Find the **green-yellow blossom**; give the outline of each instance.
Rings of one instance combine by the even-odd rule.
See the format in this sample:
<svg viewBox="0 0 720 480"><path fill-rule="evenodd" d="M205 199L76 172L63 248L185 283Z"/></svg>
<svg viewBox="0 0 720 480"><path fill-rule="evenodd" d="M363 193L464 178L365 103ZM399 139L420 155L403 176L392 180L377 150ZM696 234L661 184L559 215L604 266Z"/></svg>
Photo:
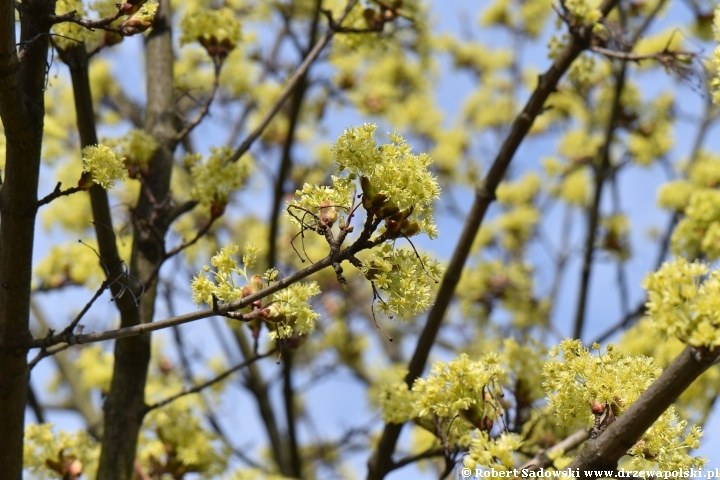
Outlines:
<svg viewBox="0 0 720 480"><path fill-rule="evenodd" d="M90 173L93 182L100 185L106 189L112 188L116 180L123 180L127 178L128 173L124 162L125 158L112 149L104 145L100 144L85 147L82 151L83 159L83 171Z"/></svg>

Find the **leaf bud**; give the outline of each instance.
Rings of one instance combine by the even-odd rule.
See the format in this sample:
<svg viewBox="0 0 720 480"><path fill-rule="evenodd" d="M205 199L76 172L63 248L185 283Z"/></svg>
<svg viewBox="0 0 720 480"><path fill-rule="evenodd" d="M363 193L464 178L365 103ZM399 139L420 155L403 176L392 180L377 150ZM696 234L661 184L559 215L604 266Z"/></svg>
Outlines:
<svg viewBox="0 0 720 480"><path fill-rule="evenodd" d="M210 206L210 213L212 219L216 219L223 215L227 205L227 201L213 201Z"/></svg>
<svg viewBox="0 0 720 480"><path fill-rule="evenodd" d="M594 415L600 415L604 413L606 408L605 404L597 400L590 402L590 406L591 410Z"/></svg>
<svg viewBox="0 0 720 480"><path fill-rule="evenodd" d="M385 220L385 225L388 230L393 231L397 231L399 228L400 224L397 219L389 218Z"/></svg>
<svg viewBox="0 0 720 480"><path fill-rule="evenodd" d="M360 179L360 183L363 193L369 197L372 194L370 180L365 176L361 176Z"/></svg>
<svg viewBox="0 0 720 480"><path fill-rule="evenodd" d="M263 318L269 321L276 322L280 322L284 321L286 317L279 309L277 305L273 304L263 309L262 314Z"/></svg>
<svg viewBox="0 0 720 480"><path fill-rule="evenodd" d="M67 468L67 475L71 478L78 478L82 475L83 471L83 465L81 461L77 459L74 459Z"/></svg>
<svg viewBox="0 0 720 480"><path fill-rule="evenodd" d="M320 205L320 216L321 222L327 226L332 226L337 219L338 213L331 200L324 200Z"/></svg>
<svg viewBox="0 0 720 480"><path fill-rule="evenodd" d="M399 213L399 209L397 206L389 205L383 208L380 216L384 218L393 216Z"/></svg>
<svg viewBox="0 0 720 480"><path fill-rule="evenodd" d="M362 203L363 207L366 211L370 211L372 207L372 204L369 196L363 193L362 198Z"/></svg>
<svg viewBox="0 0 720 480"><path fill-rule="evenodd" d="M80 180L78 182L78 187L85 191L89 190L95 183L92 178L92 175L90 171L84 171L81 176Z"/></svg>
<svg viewBox="0 0 720 480"><path fill-rule="evenodd" d="M252 289L253 293L254 293L262 289L264 285L262 277L256 274L251 277L250 285Z"/></svg>
<svg viewBox="0 0 720 480"><path fill-rule="evenodd" d="M372 207L379 208L384 206L387 201L387 195L383 193L379 193L373 196L371 201Z"/></svg>
<svg viewBox="0 0 720 480"><path fill-rule="evenodd" d="M417 222L411 222L407 227L402 230L403 234L408 237L414 236L415 235L419 233L420 229L420 228Z"/></svg>

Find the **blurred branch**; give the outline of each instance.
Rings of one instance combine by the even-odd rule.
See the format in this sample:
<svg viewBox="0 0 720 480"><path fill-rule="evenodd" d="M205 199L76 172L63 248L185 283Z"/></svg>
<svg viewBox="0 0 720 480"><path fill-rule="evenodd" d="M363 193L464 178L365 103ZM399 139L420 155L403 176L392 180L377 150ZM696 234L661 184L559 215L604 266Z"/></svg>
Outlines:
<svg viewBox="0 0 720 480"><path fill-rule="evenodd" d="M143 118L144 112L143 107L127 96L118 84L117 87L117 92L112 95L106 95L101 99L101 103L128 120L136 128L142 128L144 123Z"/></svg>
<svg viewBox="0 0 720 480"><path fill-rule="evenodd" d="M285 102L290 96L300 80L305 76L312 63L316 60L324 48L329 42L336 32L330 28L319 40L296 70L292 76L287 82L283 90L275 103L260 121L258 125L248 136L228 160L233 162L238 160L243 154L247 152L252 144L262 133L270 122L279 111ZM340 25L347 15L357 2L357 0L350 0L346 8L337 21Z"/></svg>
<svg viewBox="0 0 720 480"><path fill-rule="evenodd" d="M582 332L588 298L589 286L597 237L597 231L601 216L600 212L603 188L607 179L613 174L613 168L610 157L611 147L615 130L617 126L617 120L622 111L621 96L625 86L626 62L622 63L615 73L615 86L610 114L604 137L605 138L600 155L600 165L595 167L594 197L592 205L588 211L588 225L585 243L584 255L581 272L580 287L573 331L573 338L581 339Z"/></svg>
<svg viewBox="0 0 720 480"><path fill-rule="evenodd" d="M583 429L574 433L548 449L540 449L534 457L520 468L521 471L537 471L542 468L546 468L552 465L552 460L558 453L565 454L576 448L584 442L590 437L590 430Z"/></svg>
<svg viewBox="0 0 720 480"><path fill-rule="evenodd" d="M678 51L663 50L663 51L651 54L638 54L630 52L620 51L610 49L598 46L591 46L590 50L594 52L599 53L609 58L630 62L638 63L649 60L655 61L665 66L669 66L674 65L678 62L685 64L696 60L699 55L694 52L678 50Z"/></svg>
<svg viewBox="0 0 720 480"><path fill-rule="evenodd" d="M145 412L160 408L178 399L191 394L198 393L207 388L225 379L237 371L249 366L259 360L267 357L275 353L277 349L273 348L267 352L258 355L234 366L213 378L207 381L190 388L184 390L163 400L157 402L146 406Z"/></svg>
<svg viewBox="0 0 720 480"><path fill-rule="evenodd" d="M38 424L46 423L43 407L41 406L35 393L35 390L29 382L28 387L28 404L33 411L35 415Z"/></svg>
<svg viewBox="0 0 720 480"><path fill-rule="evenodd" d="M219 81L222 64L222 60L213 57L214 73L213 84L207 98L198 112L195 118L184 126L182 130L177 133L174 140L179 143L183 141L188 134L196 127L209 112L210 107L216 95L219 85Z"/></svg>
<svg viewBox="0 0 720 480"><path fill-rule="evenodd" d="M293 353L288 351L283 353L283 395L287 426L287 431L289 454L289 462L290 470L293 476L300 478L302 473L300 456L296 428L297 418L295 410L295 391L293 385Z"/></svg>
<svg viewBox="0 0 720 480"><path fill-rule="evenodd" d="M285 451L283 447L283 443L277 422L275 412L271 403L267 385L260 370L254 365L250 365L242 385L245 388L253 395L269 441L273 457L278 468L282 472L290 472L289 464L285 461ZM243 329L241 325L236 325L232 330L236 341L241 353L245 359L253 358L253 350L250 345Z"/></svg>
<svg viewBox="0 0 720 480"><path fill-rule="evenodd" d="M307 70L298 77L296 87L293 91L293 96L288 117L288 129L285 141L282 147L282 155L279 169L275 180L268 241L268 257L267 268L275 267L277 247L277 234L279 226L279 219L281 212L281 207L285 191L284 186L292 167L292 151L295 141L295 134L304 100L308 88L307 75ZM309 46L315 44L319 22L319 13L322 2L317 0L315 11L310 30L308 41ZM307 59L311 51L307 51L304 56L303 61ZM285 25L289 32L289 24ZM296 475L301 474L297 471Z"/></svg>
<svg viewBox="0 0 720 480"><path fill-rule="evenodd" d="M102 416L93 403L89 390L85 387L80 373L71 360L67 352L59 351L67 349L67 344L52 352L52 358L69 391L69 398L67 402L63 407L72 409L79 413L86 422L88 431L94 438L98 439L102 437L103 425L103 420ZM32 301L31 306L32 312L35 319L41 328L46 331L50 328L48 321L36 301Z"/></svg>

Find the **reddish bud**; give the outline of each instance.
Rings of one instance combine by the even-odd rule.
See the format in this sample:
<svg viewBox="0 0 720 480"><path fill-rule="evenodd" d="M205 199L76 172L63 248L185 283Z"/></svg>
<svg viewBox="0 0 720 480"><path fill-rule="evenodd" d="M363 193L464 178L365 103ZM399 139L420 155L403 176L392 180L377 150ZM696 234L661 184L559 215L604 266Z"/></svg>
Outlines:
<svg viewBox="0 0 720 480"><path fill-rule="evenodd" d="M605 412L606 405L596 400L597 401L590 402L590 406L591 410L594 415L600 415Z"/></svg>

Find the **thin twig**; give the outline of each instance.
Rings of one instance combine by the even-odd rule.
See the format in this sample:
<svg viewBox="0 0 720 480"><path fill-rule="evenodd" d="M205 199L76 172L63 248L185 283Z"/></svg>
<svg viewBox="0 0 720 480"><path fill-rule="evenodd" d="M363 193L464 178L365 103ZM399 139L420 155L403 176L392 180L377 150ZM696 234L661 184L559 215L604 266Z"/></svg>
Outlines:
<svg viewBox="0 0 720 480"><path fill-rule="evenodd" d="M186 124L182 130L178 132L174 140L179 143L196 127L209 112L210 107L216 95L219 85L220 72L223 64L222 60L213 58L214 66L214 75L213 82L210 93L194 119Z"/></svg>
<svg viewBox="0 0 720 480"><path fill-rule="evenodd" d="M90 30L99 29L117 33L121 33L121 29L116 27L110 27L110 24L126 14L122 10L118 9L118 12L113 16L99 20L89 20L78 17L76 11L72 11L61 15L52 15L49 19L52 24L66 23L67 22L74 23Z"/></svg>
<svg viewBox="0 0 720 480"><path fill-rule="evenodd" d="M37 207L40 207L49 203L55 199L64 196L68 196L75 193L84 190L80 187L72 187L65 190L61 190L61 182L58 182L55 187L54 191L37 202Z"/></svg>
<svg viewBox="0 0 720 480"><path fill-rule="evenodd" d="M313 48L288 81L276 102L260 121L258 125L235 151L228 161L234 162L240 159L241 156L247 152L252 144L262 133L270 122L282 107L293 91L298 83L306 74L311 65L319 56L323 49L329 42L336 32L330 28L320 39ZM350 1L336 23L341 24L347 15L357 2L357 0L350 0Z"/></svg>
<svg viewBox="0 0 720 480"><path fill-rule="evenodd" d="M263 358L267 357L275 353L278 348L274 348L269 351L247 360L238 364L209 380L193 387L182 391L165 399L150 405L146 406L146 412L162 407L180 398L191 394L198 393L207 388L223 380L235 372L248 366Z"/></svg>
<svg viewBox="0 0 720 480"><path fill-rule="evenodd" d="M582 429L567 437L549 449L540 449L532 459L520 467L520 471L536 471L542 468L546 468L552 465L552 458L556 458L554 454L561 452L564 454L576 448L590 437L590 433L587 429Z"/></svg>
<svg viewBox="0 0 720 480"><path fill-rule="evenodd" d="M210 308L149 323L143 323L127 327L101 332L75 335L71 334L59 334L40 339L33 339L28 342L27 347L32 348L41 348L63 343L67 343L71 345L91 343L114 339L131 337L174 326L195 321L217 315L225 315L250 305L254 302L281 290L316 272L333 265L352 258L358 252L374 246L368 239L377 226L376 222L370 222L369 228L374 228L370 231L364 230L355 242L345 249L333 252L322 260L276 282L254 293L243 298L220 306L216 309Z"/></svg>
<svg viewBox="0 0 720 480"><path fill-rule="evenodd" d="M614 133L618 124L617 120L622 111L621 97L625 86L626 62L623 62L615 74L615 87L611 111L605 133L605 140L600 155L601 164L595 169L594 196L593 203L588 211L588 225L585 242L585 247L581 273L580 288L572 336L577 339L581 338L584 323L589 291L589 286L592 270L594 264L593 259L595 251L598 226L600 222L602 195L605 182L612 173L612 165L610 157Z"/></svg>

